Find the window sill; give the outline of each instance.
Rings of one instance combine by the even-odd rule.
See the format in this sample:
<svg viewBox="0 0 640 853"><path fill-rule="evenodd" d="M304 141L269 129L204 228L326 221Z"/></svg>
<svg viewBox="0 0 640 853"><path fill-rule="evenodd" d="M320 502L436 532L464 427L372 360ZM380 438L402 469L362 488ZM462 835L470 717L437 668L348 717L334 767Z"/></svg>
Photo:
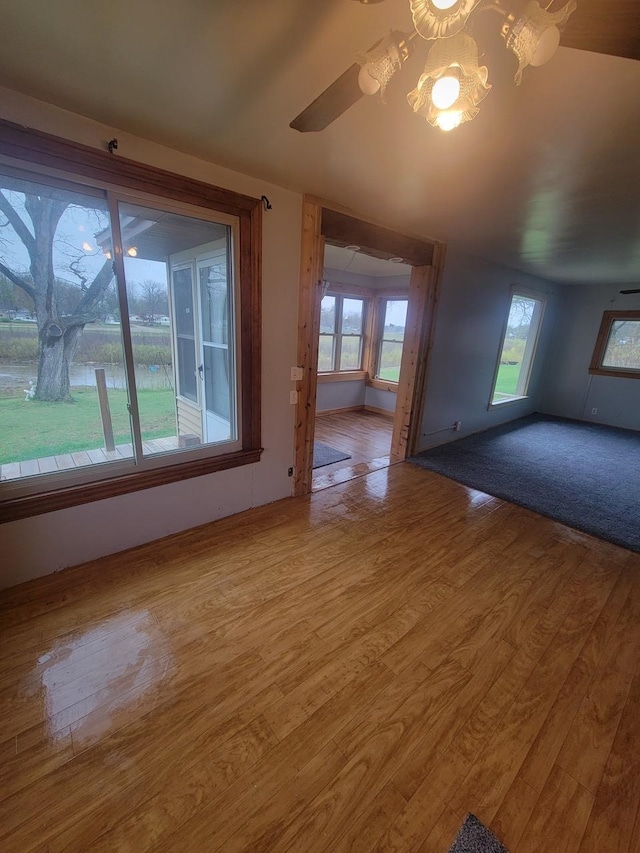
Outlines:
<svg viewBox="0 0 640 853"><path fill-rule="evenodd" d="M508 399L497 401L491 401L488 406L489 410L493 408L500 407L507 405L521 402L530 398L526 395L521 396L515 396Z"/></svg>
<svg viewBox="0 0 640 853"><path fill-rule="evenodd" d="M397 393L398 387L398 383L390 380L384 380L376 378L367 381L367 386L379 389Z"/></svg>
<svg viewBox="0 0 640 853"><path fill-rule="evenodd" d="M137 471L120 475L106 479L13 498L3 501L0 505L0 523L12 521L146 489L253 463L260 462L262 449L239 451L219 456L177 463L142 472Z"/></svg>
<svg viewBox="0 0 640 853"><path fill-rule="evenodd" d="M361 381L367 378L367 371L342 371L340 372L334 372L318 373L317 380L320 384L344 381Z"/></svg>
<svg viewBox="0 0 640 853"><path fill-rule="evenodd" d="M618 378L631 378L640 379L640 370L618 370L606 368L589 368L589 373L592 375L604 376Z"/></svg>

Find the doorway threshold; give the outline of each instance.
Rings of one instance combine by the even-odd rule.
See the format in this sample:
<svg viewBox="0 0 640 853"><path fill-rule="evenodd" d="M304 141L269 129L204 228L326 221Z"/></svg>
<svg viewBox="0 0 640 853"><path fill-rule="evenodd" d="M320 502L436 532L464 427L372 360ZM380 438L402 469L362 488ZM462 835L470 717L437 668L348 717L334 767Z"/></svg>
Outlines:
<svg viewBox="0 0 640 853"><path fill-rule="evenodd" d="M390 456L387 455L365 462L356 463L352 465L344 467L329 473L314 475L312 482L312 492L314 493L338 484L361 477L373 472L390 466Z"/></svg>

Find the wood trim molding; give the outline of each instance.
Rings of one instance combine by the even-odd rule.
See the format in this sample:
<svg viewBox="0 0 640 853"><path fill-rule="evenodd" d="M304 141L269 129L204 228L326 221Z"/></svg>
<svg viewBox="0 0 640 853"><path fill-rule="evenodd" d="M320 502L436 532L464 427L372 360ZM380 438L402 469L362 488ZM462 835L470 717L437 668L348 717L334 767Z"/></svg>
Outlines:
<svg viewBox="0 0 640 853"><path fill-rule="evenodd" d="M376 345L378 338L378 332L380 325L380 309L381 301L378 299L372 299L368 305L368 309L366 313L363 343L363 360L362 365L367 377L375 377L377 356Z"/></svg>
<svg viewBox="0 0 640 853"><path fill-rule="evenodd" d="M134 472L91 483L87 483L15 498L3 501L0 513L0 522L3 523L96 501L220 471L260 461L262 450L244 450L221 456L183 462L143 472Z"/></svg>
<svg viewBox="0 0 640 853"><path fill-rule="evenodd" d="M359 233L358 245L376 249L375 242L381 239L384 250L376 256L388 257L392 254L405 258L414 268L408 293L409 303L408 317L413 324L412 343L404 348L392 442L392 461L404 459L416 445L420 430L426 378L426 368L432 340L436 298L444 259L444 244L399 235L380 226L354 219L345 209L313 196L305 195L303 200L299 313L298 365L303 367L303 379L300 386L300 401L296 410L295 443L296 475L294 489L295 495L309 494L312 483L312 455L317 385L318 338L322 289L321 281L325 237L335 234L331 241L339 245L352 242L355 233ZM372 364L376 325L380 318L374 307L380 304L380 299L374 298L371 303L373 310L366 312L363 369L371 376L374 372ZM359 230L340 233L331 230L337 222L350 230L355 222ZM406 252L410 244L414 245L415 252ZM430 259L428 265L420 262L426 258ZM401 416L397 412L402 401ZM399 291L393 287L392 296ZM324 226L330 224L326 234Z"/></svg>
<svg viewBox="0 0 640 853"><path fill-rule="evenodd" d="M612 369L590 368L589 373L593 375L605 376L615 378L624 378L626 379L631 378L640 379L640 370L635 371L622 369L618 370Z"/></svg>
<svg viewBox="0 0 640 853"><path fill-rule="evenodd" d="M412 270L407 321L401 366L391 451L391 462L401 461L415 452L421 425L425 397L428 366L432 345L437 303L445 253L445 246L438 246L434 258L435 266L415 268Z"/></svg>
<svg viewBox="0 0 640 853"><path fill-rule="evenodd" d="M321 273L324 253L324 240L321 233L321 208L304 198L302 209L301 264L300 280L297 365L303 369L303 378L299 386L299 402L296 408L295 433L295 471L294 494L301 495L310 493L312 484L312 468L317 386L318 342L320 323L320 306L322 295Z"/></svg>
<svg viewBox="0 0 640 853"><path fill-rule="evenodd" d="M317 378L317 382L320 384L349 381L363 381L367 379L367 375L366 371L346 371L342 372L318 373Z"/></svg>
<svg viewBox="0 0 640 853"><path fill-rule="evenodd" d="M373 288L367 287L360 285L349 285L332 281L330 278L323 279L328 283L327 295L335 294L343 296L367 299L375 297L378 292Z"/></svg>
<svg viewBox="0 0 640 853"><path fill-rule="evenodd" d="M243 418L241 426L242 450L214 457L184 459L182 453L166 464L150 470L133 469L127 473L109 477L96 471L97 480L58 487L5 499L1 501L0 521L8 521L148 488L259 461L261 454L261 302L262 204L260 200L73 142L5 121L0 120L0 154L20 162L20 172L29 177L33 173L42 177L43 171L52 169L65 174L67 181L87 182L90 191L92 185L154 195L160 201L178 201L237 217L239 224L240 246L237 259L241 300L241 393Z"/></svg>
<svg viewBox="0 0 640 853"><path fill-rule="evenodd" d="M249 213L262 204L260 200L197 180L144 164L79 143L67 140L0 119L0 154L20 160L111 184L161 196L237 215L239 209Z"/></svg>
<svg viewBox="0 0 640 853"><path fill-rule="evenodd" d="M355 406L345 407L319 411L316 412L316 418L320 417L324 417L337 414L341 414L349 412L363 411L366 407L363 405L357 405Z"/></svg>
<svg viewBox="0 0 640 853"><path fill-rule="evenodd" d="M435 249L432 243L416 239L327 208L322 209L322 233L328 243L342 247L353 244L360 246L363 253L380 258L400 257L413 266L431 265Z"/></svg>
<svg viewBox="0 0 640 853"><path fill-rule="evenodd" d="M383 228L389 228L388 223L370 215L364 216L359 211L326 198L321 197L307 192L304 197L309 203L315 204L321 208L348 216L369 224ZM403 233L403 235L420 242L429 244L435 247L438 242L419 234L408 231Z"/></svg>
<svg viewBox="0 0 640 853"><path fill-rule="evenodd" d="M446 254L446 245L441 243L435 246L434 261L430 274L430 285L427 303L424 308L420 333L421 337L419 348L420 357L416 368L412 404L412 409L415 414L410 420L406 447L404 451L406 457L415 454L418 448L423 412L428 389L428 377L435 332L436 321Z"/></svg>
<svg viewBox="0 0 640 853"><path fill-rule="evenodd" d="M367 380L367 386L386 391L397 393L398 389L398 382L394 382L387 380L383 380L376 378L371 379Z"/></svg>
<svg viewBox="0 0 640 853"><path fill-rule="evenodd" d="M606 367L602 365L613 322L617 320L634 320L640 322L640 310L624 310L620 311L611 310L604 311L589 368L589 374L618 378L631 378L640 379L640 370Z"/></svg>
<svg viewBox="0 0 640 853"><path fill-rule="evenodd" d="M409 291L409 286L405 289L391 288L380 288L375 290L374 295L380 299L391 300L403 300L408 299Z"/></svg>
<svg viewBox="0 0 640 853"><path fill-rule="evenodd" d="M381 415L390 419L395 419L395 410L389 410L379 407L372 406L365 404L364 409L366 411Z"/></svg>

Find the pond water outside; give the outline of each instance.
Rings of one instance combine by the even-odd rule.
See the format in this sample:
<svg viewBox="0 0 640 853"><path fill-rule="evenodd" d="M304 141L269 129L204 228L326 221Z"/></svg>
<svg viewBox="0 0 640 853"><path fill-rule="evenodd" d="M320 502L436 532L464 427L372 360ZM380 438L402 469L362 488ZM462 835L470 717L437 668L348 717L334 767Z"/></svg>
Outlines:
<svg viewBox="0 0 640 853"><path fill-rule="evenodd" d="M123 366L111 364L73 364L70 370L70 379L72 387L96 387L95 370L98 368L105 368L107 388L120 389L126 388L126 379ZM29 388L29 380L35 383L37 376L36 364L0 364L0 395L5 397L12 396L21 396L25 390ZM171 388L173 384L172 369L154 365L149 367L140 365L136 367L136 384L139 389L161 390Z"/></svg>

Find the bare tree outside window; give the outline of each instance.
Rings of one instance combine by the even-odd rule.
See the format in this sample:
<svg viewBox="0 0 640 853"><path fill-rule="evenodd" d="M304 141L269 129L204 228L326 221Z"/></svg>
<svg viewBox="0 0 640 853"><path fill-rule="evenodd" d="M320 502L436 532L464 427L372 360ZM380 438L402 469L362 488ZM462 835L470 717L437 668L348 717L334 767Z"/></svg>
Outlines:
<svg viewBox="0 0 640 853"><path fill-rule="evenodd" d="M96 320L100 314L102 301L114 277L111 259L96 247L94 235L108 226L106 203L100 199L82 196L77 193L3 176L0 192L0 274L27 296L37 323L38 335L38 361L35 397L43 402L71 401L69 369L85 325ZM90 234L85 223L92 218L96 229ZM70 239L75 226L75 239Z"/></svg>

